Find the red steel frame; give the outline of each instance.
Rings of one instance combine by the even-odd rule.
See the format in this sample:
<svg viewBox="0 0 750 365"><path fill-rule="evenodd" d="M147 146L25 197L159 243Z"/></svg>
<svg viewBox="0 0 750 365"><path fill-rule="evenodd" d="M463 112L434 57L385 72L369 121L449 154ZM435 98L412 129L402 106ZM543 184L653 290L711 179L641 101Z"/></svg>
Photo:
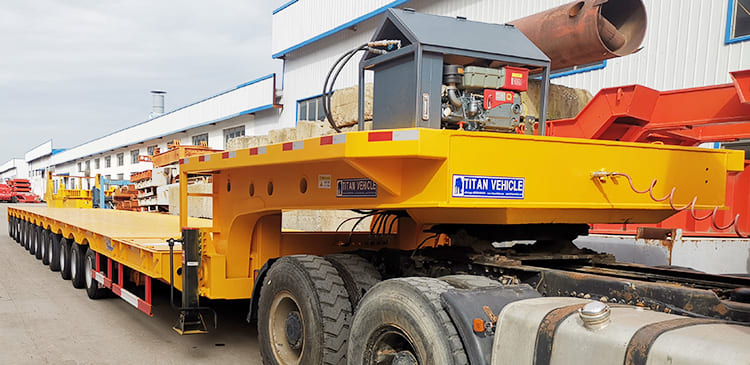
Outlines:
<svg viewBox="0 0 750 365"><path fill-rule="evenodd" d="M555 136L638 142L662 143L674 145L693 146L706 142L727 142L750 137L750 70L730 72L733 82L727 84L662 92L639 85L634 85L602 89L575 118L547 122L547 134ZM680 228L686 236L736 237L734 230L716 231L709 220L697 221L691 217L689 212L683 211L655 225L605 224L594 225L592 233L627 234L636 234L638 227ZM746 170L728 178L726 199L729 209L718 212L717 221L721 225L731 222L736 214L740 214L739 229L743 234L750 234L750 161L746 161ZM697 216L705 216L709 211L696 211Z"/></svg>

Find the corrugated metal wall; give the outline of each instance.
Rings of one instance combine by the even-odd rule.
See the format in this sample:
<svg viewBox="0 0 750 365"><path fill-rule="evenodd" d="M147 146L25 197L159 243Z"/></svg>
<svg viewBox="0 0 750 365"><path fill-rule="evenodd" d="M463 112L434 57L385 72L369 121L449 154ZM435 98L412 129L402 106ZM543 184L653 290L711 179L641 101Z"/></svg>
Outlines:
<svg viewBox="0 0 750 365"><path fill-rule="evenodd" d="M587 89L595 94L600 88L637 83L661 90L709 85L730 82L728 71L750 68L750 41L725 45L724 41L728 0L644 0L648 16L648 28L642 51L636 54L608 61L605 69L554 79L555 83ZM296 119L296 100L320 94L325 74L339 55L370 38L380 20L379 16L356 26L356 31L347 29L287 54L285 64L285 86L283 102L285 106L280 122L284 126L292 125ZM350 8L355 3L360 7L358 15L365 14L375 7L393 2L330 0L321 8L318 0L301 0L274 16L274 49L291 46L291 37L283 34L296 32L295 39L306 40L344 23L343 18L327 14L341 9L344 18L353 19ZM471 20L502 23L570 2L566 0L519 1L515 0L412 0L403 5L427 13L450 16L464 16ZM356 70L353 63L341 74L337 87L352 86L356 81ZM296 24L306 24L307 19L315 19L322 25L315 28ZM290 14L279 17L297 5L297 15Z"/></svg>

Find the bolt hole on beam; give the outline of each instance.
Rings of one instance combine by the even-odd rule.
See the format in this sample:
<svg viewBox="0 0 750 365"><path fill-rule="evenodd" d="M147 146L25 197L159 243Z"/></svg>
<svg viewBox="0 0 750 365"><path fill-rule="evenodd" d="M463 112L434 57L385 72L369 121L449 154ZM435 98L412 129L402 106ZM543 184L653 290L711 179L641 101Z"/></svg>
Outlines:
<svg viewBox="0 0 750 365"><path fill-rule="evenodd" d="M267 192L268 196L272 196L274 191L274 186L272 181L269 181L267 185Z"/></svg>
<svg viewBox="0 0 750 365"><path fill-rule="evenodd" d="M303 176L300 180L299 189L300 189L300 193L304 194L306 193L308 188L307 179L304 177Z"/></svg>
<svg viewBox="0 0 750 365"><path fill-rule="evenodd" d="M249 185L249 196L252 197L254 196L255 192L254 184L252 181Z"/></svg>

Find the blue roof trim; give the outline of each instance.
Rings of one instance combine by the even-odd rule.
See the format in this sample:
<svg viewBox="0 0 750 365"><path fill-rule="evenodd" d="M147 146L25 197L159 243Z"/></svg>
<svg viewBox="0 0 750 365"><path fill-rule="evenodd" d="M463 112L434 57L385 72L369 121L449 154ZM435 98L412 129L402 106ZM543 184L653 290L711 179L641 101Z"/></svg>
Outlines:
<svg viewBox="0 0 750 365"><path fill-rule="evenodd" d="M65 148L61 148L59 149L52 149L52 155L56 155L55 154L68 150Z"/></svg>
<svg viewBox="0 0 750 365"><path fill-rule="evenodd" d="M737 0L729 0L728 4L728 8L726 21L725 34L725 39L724 41L725 45L742 42L745 41L750 40L750 35L743 36L735 38L731 37L732 24L733 12L735 4Z"/></svg>
<svg viewBox="0 0 750 365"><path fill-rule="evenodd" d="M170 135L174 134L179 133L187 129L197 128L203 126L224 121L230 119L244 115L250 114L265 110L272 109L274 104L269 104L258 107L213 120L203 122L188 126L165 133L154 136L149 139L161 138ZM88 157L108 151L110 151L125 147L132 144L123 144L115 147L108 148L105 150L95 152L84 157ZM146 141L136 142L141 143ZM70 161L75 161L73 160L67 160Z"/></svg>
<svg viewBox="0 0 750 365"><path fill-rule="evenodd" d="M88 141L67 149L72 149L100 139L104 138L123 131L143 124L147 123L151 121L176 112L189 107L200 103L217 97L236 90L259 82L267 79L274 76L275 72L271 74L267 75L240 85L234 88L223 91L210 97L205 98L190 104L184 106L161 115L157 117L146 120L118 130L112 132L105 135ZM216 121L211 121L213 122L208 122L209 124Z"/></svg>
<svg viewBox="0 0 750 365"><path fill-rule="evenodd" d="M291 5L297 2L299 0L292 0L282 5L278 8L272 11L272 14L275 14L285 9Z"/></svg>
<svg viewBox="0 0 750 365"><path fill-rule="evenodd" d="M251 85L270 78L273 77L274 77L275 74L270 74L265 76L246 82L241 84L237 86L234 90Z"/></svg>
<svg viewBox="0 0 750 365"><path fill-rule="evenodd" d="M553 74L550 75L550 79L558 78L591 71L598 70L605 68L607 64L607 60L603 60L601 64L596 65L569 71Z"/></svg>
<svg viewBox="0 0 750 365"><path fill-rule="evenodd" d="M327 37L340 31L348 28L359 23L379 15L386 11L387 9L403 5L411 0L396 0L379 8L330 30L309 39L272 55L272 58L276 59L282 57L288 53Z"/></svg>

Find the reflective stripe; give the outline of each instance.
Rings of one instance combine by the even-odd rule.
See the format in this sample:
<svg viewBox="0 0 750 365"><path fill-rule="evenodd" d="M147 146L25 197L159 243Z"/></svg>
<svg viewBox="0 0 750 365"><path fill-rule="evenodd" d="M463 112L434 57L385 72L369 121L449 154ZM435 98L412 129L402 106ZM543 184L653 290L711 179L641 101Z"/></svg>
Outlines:
<svg viewBox="0 0 750 365"><path fill-rule="evenodd" d="M304 145L304 141L294 141L296 142L291 142L283 143L282 147L282 151L298 150L303 149Z"/></svg>
<svg viewBox="0 0 750 365"><path fill-rule="evenodd" d="M332 135L324 136L320 137L320 145L328 145L345 143L346 141L346 134L334 134L336 135Z"/></svg>
<svg viewBox="0 0 750 365"><path fill-rule="evenodd" d="M222 159L232 158L236 157L236 151L229 151L231 152L226 152L222 153Z"/></svg>
<svg viewBox="0 0 750 365"><path fill-rule="evenodd" d="M92 271L92 275L95 280L100 283L104 285L105 283L105 277L101 272L97 272L93 270Z"/></svg>
<svg viewBox="0 0 750 365"><path fill-rule="evenodd" d="M397 131L393 131L393 135L392 140L394 141L398 141L417 140L419 137L419 131L417 130L401 130Z"/></svg>
<svg viewBox="0 0 750 365"><path fill-rule="evenodd" d="M258 147L250 148L249 150L249 154L252 155L258 155L265 154L266 152L266 147L264 146L260 146L262 147Z"/></svg>

